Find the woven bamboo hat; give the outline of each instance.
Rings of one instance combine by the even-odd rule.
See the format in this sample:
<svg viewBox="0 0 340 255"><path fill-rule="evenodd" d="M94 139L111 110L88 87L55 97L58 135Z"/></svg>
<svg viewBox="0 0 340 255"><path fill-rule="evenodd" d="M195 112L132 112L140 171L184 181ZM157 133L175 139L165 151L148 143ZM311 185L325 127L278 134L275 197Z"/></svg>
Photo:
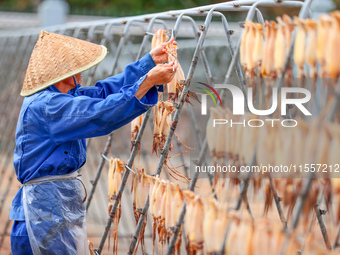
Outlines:
<svg viewBox="0 0 340 255"><path fill-rule="evenodd" d="M31 95L56 83L76 74L84 71L100 63L105 57L107 53L106 47L78 39L62 35L47 32L42 30L39 35L38 40L32 52L26 73L23 86L21 93L22 96L26 96Z"/></svg>

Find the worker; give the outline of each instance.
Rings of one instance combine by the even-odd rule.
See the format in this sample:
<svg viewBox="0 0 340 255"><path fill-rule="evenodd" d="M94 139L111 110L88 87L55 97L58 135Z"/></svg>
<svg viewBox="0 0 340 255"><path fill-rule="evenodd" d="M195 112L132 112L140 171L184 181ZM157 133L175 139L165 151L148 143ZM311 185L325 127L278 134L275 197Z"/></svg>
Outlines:
<svg viewBox="0 0 340 255"><path fill-rule="evenodd" d="M86 162L86 138L106 135L128 123L157 103L159 85L169 83L174 76L178 65L176 61L168 63L167 45L176 43L173 39L155 48L136 62L127 65L124 72L115 76L96 82L95 86L80 88L81 73L101 62L107 54L107 49L103 46L66 36L41 31L28 65L21 94L24 98L18 120L15 139L16 145L14 152L14 165L18 180L22 185L12 203L10 217L14 222L11 234L11 249L13 255L23 254L27 255L34 254L79 254L84 255L89 253L85 219L85 192L77 171Z"/></svg>

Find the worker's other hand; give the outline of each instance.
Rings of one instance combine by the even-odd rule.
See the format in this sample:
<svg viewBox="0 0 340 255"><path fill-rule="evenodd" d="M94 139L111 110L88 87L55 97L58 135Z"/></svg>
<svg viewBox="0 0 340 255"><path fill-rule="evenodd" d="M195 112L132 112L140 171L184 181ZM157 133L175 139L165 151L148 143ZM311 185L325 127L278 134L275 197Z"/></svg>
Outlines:
<svg viewBox="0 0 340 255"><path fill-rule="evenodd" d="M151 55L156 65L159 64L164 63L168 61L168 54L166 53L167 49L166 48L168 44L172 44L177 45L177 43L178 42L174 41L174 38L170 38L172 39L167 42L165 42L156 47L150 51L150 55Z"/></svg>
<svg viewBox="0 0 340 255"><path fill-rule="evenodd" d="M178 62L177 61L173 61L168 64L164 64L158 65L153 68L148 72L147 77L147 78L152 85L159 85L168 83L173 79L176 72L178 66Z"/></svg>

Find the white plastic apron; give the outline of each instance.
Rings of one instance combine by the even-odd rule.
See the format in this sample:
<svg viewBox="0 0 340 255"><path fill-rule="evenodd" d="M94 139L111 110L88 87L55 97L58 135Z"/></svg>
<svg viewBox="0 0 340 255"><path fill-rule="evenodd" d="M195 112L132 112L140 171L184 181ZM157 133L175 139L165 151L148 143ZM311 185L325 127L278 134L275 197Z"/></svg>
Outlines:
<svg viewBox="0 0 340 255"><path fill-rule="evenodd" d="M23 203L25 215L25 220L30 243L34 255L54 254L73 255L85 255L89 254L87 235L86 231L85 208L83 201L83 195L82 184L77 172L71 174L56 176L48 176L35 179L23 185Z"/></svg>

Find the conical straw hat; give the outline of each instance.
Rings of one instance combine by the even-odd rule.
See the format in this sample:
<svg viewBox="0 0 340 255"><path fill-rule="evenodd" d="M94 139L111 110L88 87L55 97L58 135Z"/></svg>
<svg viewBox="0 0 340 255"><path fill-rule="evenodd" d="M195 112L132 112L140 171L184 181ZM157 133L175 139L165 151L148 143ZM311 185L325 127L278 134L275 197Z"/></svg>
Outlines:
<svg viewBox="0 0 340 255"><path fill-rule="evenodd" d="M47 32L42 30L39 35L38 40L33 50L27 69L21 94L23 96L31 95L56 83L76 74L84 71L100 63L105 57L107 53L106 47L78 39L62 35Z"/></svg>

